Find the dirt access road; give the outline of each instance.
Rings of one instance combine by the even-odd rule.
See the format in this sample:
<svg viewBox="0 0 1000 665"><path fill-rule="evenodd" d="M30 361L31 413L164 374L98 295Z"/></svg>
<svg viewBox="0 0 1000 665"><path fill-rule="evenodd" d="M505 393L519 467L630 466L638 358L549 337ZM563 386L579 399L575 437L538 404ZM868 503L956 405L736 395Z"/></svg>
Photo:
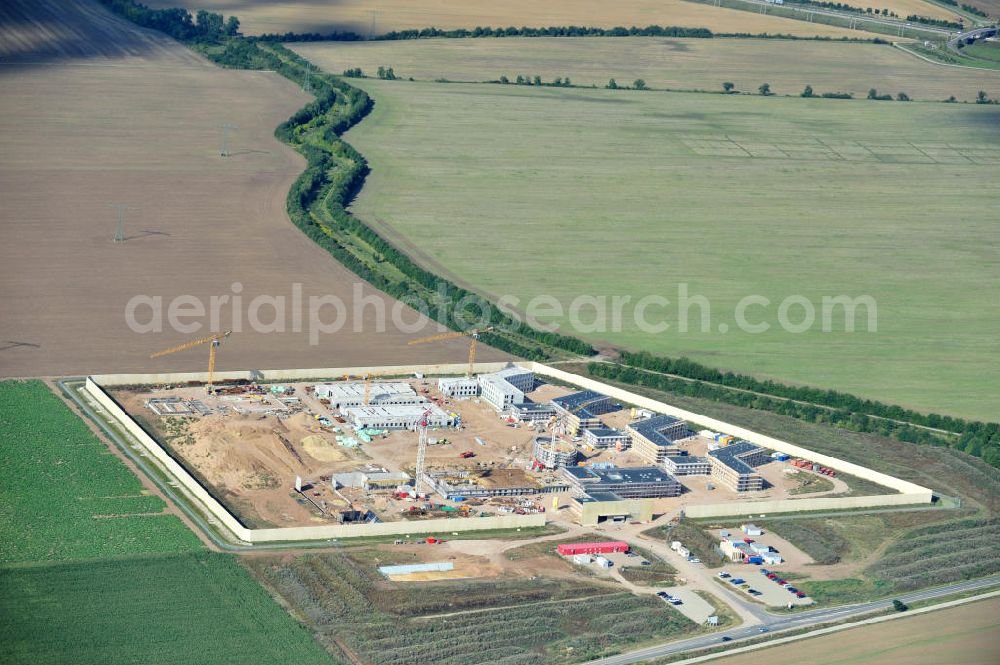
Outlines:
<svg viewBox="0 0 1000 665"><path fill-rule="evenodd" d="M0 301L0 376L45 376L89 373L205 370L207 354L203 348L150 361L149 353L206 334L209 316L186 319L203 323L202 329L175 333L168 322L169 304L176 296L191 296L210 308L212 296L231 298L220 307L219 327L233 327L233 310L241 313L243 331L230 337L219 352L218 369L265 369L463 361L468 347L462 339L408 348L406 340L436 332L436 326L403 334L390 321L383 333L375 326L379 308L391 314L394 301L362 282L301 234L286 217L284 197L305 161L273 137L274 128L307 102L310 97L276 73L222 70L164 36L136 28L90 0L12 0L0 6L0 281L4 286ZM345 304L345 328L310 345L306 311L301 332L293 332L293 295L296 282L302 285L303 303L311 296L333 295ZM164 332L136 333L125 322L126 303L140 295L160 298ZM257 317L264 323L282 319L285 332L250 332L250 302L259 295L285 298L286 316L278 318L264 302ZM115 203L127 204L124 245L112 243L116 225ZM233 124L229 157L220 157L223 123ZM416 312L400 307L405 323L419 321ZM500 359L500 354L483 347L481 360ZM153 311L141 308L136 319L148 323ZM337 318L332 306L321 313L327 323ZM243 298L240 308L232 307L235 294Z"/></svg>

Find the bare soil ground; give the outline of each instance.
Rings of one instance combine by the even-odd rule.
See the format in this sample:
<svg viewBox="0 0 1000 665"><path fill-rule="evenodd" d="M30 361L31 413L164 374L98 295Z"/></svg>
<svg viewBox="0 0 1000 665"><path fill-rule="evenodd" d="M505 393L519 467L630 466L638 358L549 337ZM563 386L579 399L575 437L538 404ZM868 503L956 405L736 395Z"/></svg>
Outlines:
<svg viewBox="0 0 1000 665"><path fill-rule="evenodd" d="M815 665L942 665L995 665L1000 642L998 631L1000 624L1000 599L989 600L835 633L755 652L755 657L772 665L799 665L807 654L808 662ZM719 665L735 665L748 661L745 654L713 661Z"/></svg>
<svg viewBox="0 0 1000 665"><path fill-rule="evenodd" d="M555 0L543 3L520 0L499 3L486 0L426 0L416 3L405 0L386 0L375 5L359 0L345 0L333 3L322 0L294 0L287 2L248 0L154 0L148 3L154 7L184 6L192 10L205 9L239 16L244 33L251 34L296 32L328 34L339 31L350 31L364 36L385 34L390 31L434 27L442 29L471 28L478 26L506 27L511 25L540 27L572 25L601 27L661 25L691 27L706 27L716 32L764 33L777 34L871 37L868 33L789 19L675 0L626 0L610 3L599 0ZM900 0L900 2L926 4L918 0ZM926 13L938 11L929 4Z"/></svg>
<svg viewBox="0 0 1000 665"><path fill-rule="evenodd" d="M30 2L3 2L0 26L0 177L0 282L5 285L0 301L0 376L39 376L118 371L192 371L206 368L204 348L149 361L149 353L206 334L210 315L186 319L204 324L198 331L172 332L167 309L175 296L193 296L209 308L211 296L242 296L242 328L220 349L218 369L268 368L462 361L467 347L461 340L408 348L405 340L437 331L429 328L412 333L376 332L377 309L390 312L394 301L360 281L294 228L285 213L285 195L305 160L273 138L274 128L310 99L292 84L274 73L222 70L165 37L138 29L88 0ZM307 312L300 332L294 331L292 289L302 283L302 297L334 295L346 304L344 331L310 344ZM162 298L163 332L136 333L126 324L125 305L137 294ZM273 333L251 331L249 302L261 294L285 298L287 315ZM128 203L125 244L114 244L115 216L111 203ZM230 138L231 157L219 157L223 122L237 125ZM218 328L234 327L233 300L221 308ZM263 302L261 322L277 318ZM370 299L363 309L354 309L357 295ZM499 353L483 348L482 359L499 358ZM406 322L418 320L417 313L403 309ZM149 322L150 309L144 309L136 319ZM331 322L336 316L328 306L322 318Z"/></svg>

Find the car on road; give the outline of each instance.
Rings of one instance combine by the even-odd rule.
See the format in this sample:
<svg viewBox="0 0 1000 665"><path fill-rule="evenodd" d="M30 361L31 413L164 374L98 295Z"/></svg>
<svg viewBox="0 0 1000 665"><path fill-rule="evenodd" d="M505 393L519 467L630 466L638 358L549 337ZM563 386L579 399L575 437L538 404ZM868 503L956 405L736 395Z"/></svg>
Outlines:
<svg viewBox="0 0 1000 665"><path fill-rule="evenodd" d="M733 639L729 636L723 636L721 639L722 642L727 642L732 640Z"/></svg>
<svg viewBox="0 0 1000 665"><path fill-rule="evenodd" d="M758 628L758 632L763 633L769 632L769 628L766 626L759 626Z"/></svg>

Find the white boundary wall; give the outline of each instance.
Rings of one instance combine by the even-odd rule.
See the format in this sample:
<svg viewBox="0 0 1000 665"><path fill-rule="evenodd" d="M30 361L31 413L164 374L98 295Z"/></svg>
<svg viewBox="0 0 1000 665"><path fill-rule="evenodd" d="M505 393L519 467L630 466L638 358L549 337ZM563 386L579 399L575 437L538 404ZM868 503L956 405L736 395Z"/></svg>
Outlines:
<svg viewBox="0 0 1000 665"><path fill-rule="evenodd" d="M241 541L252 543L319 540L387 535L424 534L535 527L544 526L546 522L544 514L435 519L409 522L390 522L373 524L251 529L244 526L129 416L103 389L95 380L103 377L87 377L85 390L130 434L197 500L208 513ZM115 375L111 379L119 379L118 385L146 383L142 375ZM328 370L304 370L302 375L310 378L322 375ZM177 377L189 375L173 375L165 382L173 383L198 379ZM335 369L328 376L341 376L349 370ZM379 368L385 373L398 373L395 368ZM466 369L467 365L444 366ZM429 368L415 370L430 373ZM279 380L290 378L274 376Z"/></svg>
<svg viewBox="0 0 1000 665"><path fill-rule="evenodd" d="M183 373L179 374L133 374L95 375L87 379L86 390L221 523L241 540L251 543L326 539L398 534L410 534L533 527L545 525L545 515L509 515L484 518L442 519L411 522L256 529L245 528L179 464L105 393L101 385L173 384L206 380L207 373ZM896 490L898 494L851 497L826 497L810 499L743 501L687 506L684 513L692 517L711 517L760 513L795 512L928 504L932 501L932 490L858 465L812 451L788 442L682 409L588 378L535 362L517 363L537 374L599 392L621 401L675 417L748 440L763 447L806 459ZM468 364L422 365L218 372L214 376L220 382L238 380L288 381L338 377L345 375L397 376L420 373L427 376L465 373ZM476 372L494 372L510 365L501 363L476 363Z"/></svg>
<svg viewBox="0 0 1000 665"><path fill-rule="evenodd" d="M625 390L539 363L526 363L538 376L546 376L602 393L635 406L674 416L710 429L735 436L773 450L804 458L830 468L859 477L895 490L900 494L851 497L752 501L735 501L722 504L693 505L685 507L685 514L694 517L709 517L767 512L794 512L861 508L931 503L933 494L930 489L848 462L812 451L788 442L666 404Z"/></svg>

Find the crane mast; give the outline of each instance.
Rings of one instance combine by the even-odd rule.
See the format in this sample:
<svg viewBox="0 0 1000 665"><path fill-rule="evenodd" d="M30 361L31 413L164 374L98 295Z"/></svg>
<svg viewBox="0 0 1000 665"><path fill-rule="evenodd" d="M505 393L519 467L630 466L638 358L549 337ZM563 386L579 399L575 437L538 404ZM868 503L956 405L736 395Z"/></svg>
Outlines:
<svg viewBox="0 0 1000 665"><path fill-rule="evenodd" d="M431 411L427 409L423 414L419 423L419 431L414 484L414 491L418 494L424 471L428 437L427 433L428 423L427 418Z"/></svg>

